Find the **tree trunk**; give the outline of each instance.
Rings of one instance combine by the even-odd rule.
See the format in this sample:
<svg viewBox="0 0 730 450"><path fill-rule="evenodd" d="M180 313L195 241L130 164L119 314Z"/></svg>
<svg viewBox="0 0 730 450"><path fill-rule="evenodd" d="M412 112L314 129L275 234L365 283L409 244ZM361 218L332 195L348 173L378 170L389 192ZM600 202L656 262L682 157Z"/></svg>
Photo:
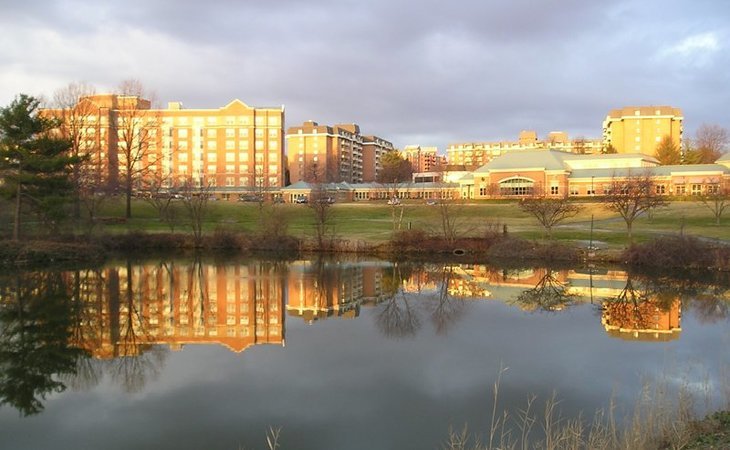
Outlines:
<svg viewBox="0 0 730 450"><path fill-rule="evenodd" d="M126 201L126 212L125 217L128 219L132 217L131 204L132 192L131 177L127 176L126 179L126 187L125 191Z"/></svg>
<svg viewBox="0 0 730 450"><path fill-rule="evenodd" d="M15 215L14 219L13 240L15 241L19 241L20 229L20 225L21 203L21 184L19 179L17 185L16 200Z"/></svg>
<svg viewBox="0 0 730 450"><path fill-rule="evenodd" d="M632 222L627 222L627 233L629 244L633 243L632 234Z"/></svg>

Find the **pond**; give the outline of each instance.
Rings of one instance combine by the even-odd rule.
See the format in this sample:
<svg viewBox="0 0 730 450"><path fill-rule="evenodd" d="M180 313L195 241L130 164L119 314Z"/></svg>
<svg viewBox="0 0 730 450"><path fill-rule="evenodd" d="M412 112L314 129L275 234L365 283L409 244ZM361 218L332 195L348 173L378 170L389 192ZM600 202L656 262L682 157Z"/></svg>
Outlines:
<svg viewBox="0 0 730 450"><path fill-rule="evenodd" d="M187 259L123 259L95 268L3 273L0 281L0 449L266 448L267 433L278 430L281 449L360 449L441 448L452 430L467 429L483 440L488 439L493 410L515 417L533 395L537 410L555 394L561 418L588 417L614 403L618 419L631 414L645 386L692 394L698 412L725 406L728 396L730 283L720 274L699 278L639 275L612 268L496 267L484 264L400 263L372 260L317 259L292 261L192 257Z"/></svg>

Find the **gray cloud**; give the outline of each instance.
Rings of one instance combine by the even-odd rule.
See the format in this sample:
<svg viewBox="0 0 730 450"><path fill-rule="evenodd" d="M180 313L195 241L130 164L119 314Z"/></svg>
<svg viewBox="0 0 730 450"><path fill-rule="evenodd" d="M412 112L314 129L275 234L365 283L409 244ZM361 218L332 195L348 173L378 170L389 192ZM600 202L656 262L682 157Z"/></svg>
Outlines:
<svg viewBox="0 0 730 450"><path fill-rule="evenodd" d="M507 3L492 1L361 2L325 0L305 3L288 0L274 2L175 1L106 3L76 0L43 5L31 2L0 1L0 24L6 32L0 39L0 104L7 104L19 91L50 96L54 90L72 81L86 81L106 91L125 78L136 77L157 93L161 101L181 100L189 107L217 107L237 97L252 105L286 105L288 126L310 119L325 123L358 122L365 133L379 135L401 146L411 143L439 146L443 151L448 142L513 139L521 129L536 129L540 135L561 129L573 136L601 137L601 122L608 110L630 104L669 104L684 109L687 133L705 122L730 127L725 108L728 102L729 25L730 9L723 1L590 2L571 0L538 3L522 0Z"/></svg>

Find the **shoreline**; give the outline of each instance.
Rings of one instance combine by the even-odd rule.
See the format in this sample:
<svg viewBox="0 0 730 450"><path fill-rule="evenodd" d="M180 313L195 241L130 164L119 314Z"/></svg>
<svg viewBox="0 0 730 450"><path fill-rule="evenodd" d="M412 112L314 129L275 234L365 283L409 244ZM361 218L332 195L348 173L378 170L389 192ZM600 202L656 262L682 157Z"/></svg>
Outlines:
<svg viewBox="0 0 730 450"><path fill-rule="evenodd" d="M23 269L62 265L101 264L114 255L132 255L149 251L179 255L207 253L271 257L285 259L295 259L304 255L352 255L396 261L441 261L454 263L543 264L619 265L628 268L675 270L700 270L726 272L730 271L730 246L707 242L699 238L685 235L663 236L642 244L634 244L624 249L592 249L560 241L531 240L505 234L476 238L462 238L449 241L419 233L402 233L383 243L330 238L320 242L289 237L269 237L230 232L210 234L197 241L192 236L182 233L149 233L137 231L123 234L107 234L85 239L69 238L54 240L32 240L24 241L0 240L0 267Z"/></svg>

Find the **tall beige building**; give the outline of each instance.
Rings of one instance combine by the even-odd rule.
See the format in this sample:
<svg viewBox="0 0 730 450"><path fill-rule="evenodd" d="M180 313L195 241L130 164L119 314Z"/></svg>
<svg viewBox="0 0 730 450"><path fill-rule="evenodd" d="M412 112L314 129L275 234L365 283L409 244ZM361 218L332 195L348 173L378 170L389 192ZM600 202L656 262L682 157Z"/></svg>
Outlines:
<svg viewBox="0 0 730 450"><path fill-rule="evenodd" d="M112 94L84 96L75 107L68 110L46 110L46 114L57 116L66 121L77 121L76 127L81 129L81 147L109 183L114 185L128 166L141 175L136 181L137 187L142 187L144 179L156 178L165 186L171 187L183 180L191 180L194 184L233 188L280 187L284 185L285 156L283 143L284 107L252 107L237 99L218 109L184 109L181 102L169 102L167 108L154 109L149 101L138 97ZM127 164L128 155L124 148L133 146L138 157ZM84 114L68 114L73 110Z"/></svg>
<svg viewBox="0 0 730 450"><path fill-rule="evenodd" d="M550 150L558 150L581 154L596 154L601 152L603 144L602 139L594 139L576 138L571 140L566 132L558 131L550 132L545 140L540 140L536 132L531 130L524 130L519 133L518 140L514 141L473 142L449 144L447 148L447 158L450 165L463 165L467 170L472 170L487 164L493 159L507 153L517 151Z"/></svg>
<svg viewBox="0 0 730 450"><path fill-rule="evenodd" d="M611 146L619 153L641 153L654 156L658 145L665 136L669 136L677 147L681 147L683 115L680 109L668 106L630 106L625 108L611 110L603 123L603 137L605 147Z"/></svg>
<svg viewBox="0 0 730 450"><path fill-rule="evenodd" d="M333 126L321 125L313 121L306 121L300 126L288 128L286 135L289 163L290 182L307 181L360 183L374 180L380 167L380 159L384 153L393 149L392 143L376 136L362 136L358 124L338 124Z"/></svg>

